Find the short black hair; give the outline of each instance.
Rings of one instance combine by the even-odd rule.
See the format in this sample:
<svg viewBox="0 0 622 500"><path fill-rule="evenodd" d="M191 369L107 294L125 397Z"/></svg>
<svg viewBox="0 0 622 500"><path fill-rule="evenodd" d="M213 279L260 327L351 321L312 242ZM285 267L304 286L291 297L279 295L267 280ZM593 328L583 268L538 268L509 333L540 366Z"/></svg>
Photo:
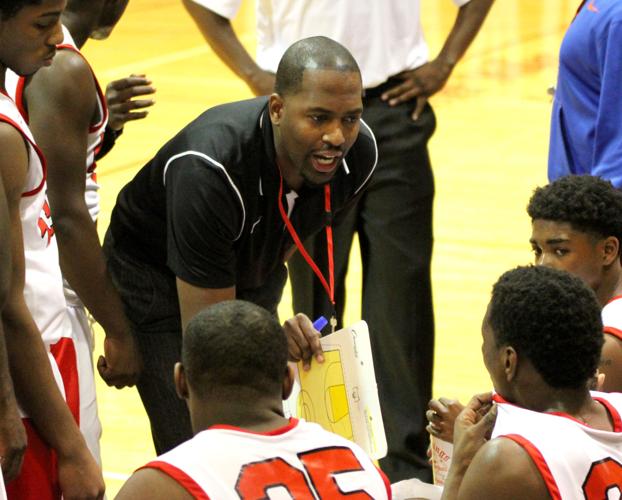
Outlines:
<svg viewBox="0 0 622 500"><path fill-rule="evenodd" d="M23 8L28 5L36 5L40 4L43 0L0 0L0 21L7 20L14 16Z"/></svg>
<svg viewBox="0 0 622 500"><path fill-rule="evenodd" d="M360 73L360 69L355 59L345 47L332 39L322 36L316 36L300 40L291 45L285 52L280 61L277 69L275 83L275 92L282 96L294 94L301 89L304 71L309 70L321 69Z"/></svg>
<svg viewBox="0 0 622 500"><path fill-rule="evenodd" d="M519 355L528 358L547 384L554 388L582 388L594 374L598 366L604 341L600 307L594 293L581 279L566 272L542 266L527 266L514 269L503 274L493 287L487 319L498 347L511 345Z"/></svg>
<svg viewBox="0 0 622 500"><path fill-rule="evenodd" d="M280 324L268 311L254 304L239 300L231 300L218 303L208 307L196 315L189 323L183 335L182 360L189 385L199 397L204 397L208 394L239 389L254 389L258 394L267 395L280 393L287 368L288 351L286 337Z"/></svg>
<svg viewBox="0 0 622 500"><path fill-rule="evenodd" d="M591 235L601 239L611 236L616 237L622 247L622 193L613 187L611 183L598 177L586 175L570 175L559 179L545 186L537 188L534 192L527 206L527 211L532 220L539 219L567 223L574 229Z"/></svg>

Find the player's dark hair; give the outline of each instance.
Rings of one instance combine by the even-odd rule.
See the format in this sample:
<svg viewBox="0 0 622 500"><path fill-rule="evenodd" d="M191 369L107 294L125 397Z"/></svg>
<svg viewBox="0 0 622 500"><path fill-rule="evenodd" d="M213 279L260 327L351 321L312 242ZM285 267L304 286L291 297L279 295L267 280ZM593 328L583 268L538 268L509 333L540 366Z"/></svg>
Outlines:
<svg viewBox="0 0 622 500"><path fill-rule="evenodd" d="M254 304L239 300L233 300L215 304L198 313L188 324L183 337L182 360L189 385L200 397L210 393L230 392L238 389L252 389L261 394L270 395L281 390L287 367L288 351L286 338L282 327L268 311Z"/></svg>
<svg viewBox="0 0 622 500"><path fill-rule="evenodd" d="M575 230L589 234L599 239L606 238L612 236L616 237L622 246L622 193L613 187L610 182L597 177L587 175L563 177L545 186L537 188L534 192L528 204L527 211L532 220L539 219L567 223Z"/></svg>
<svg viewBox="0 0 622 500"><path fill-rule="evenodd" d="M593 376L598 365L604 340L600 308L594 293L581 279L566 272L542 266L517 267L503 274L493 287L487 319L498 347L511 345L521 357L528 358L546 383L555 388L584 388L588 380Z"/></svg>
<svg viewBox="0 0 622 500"><path fill-rule="evenodd" d="M43 0L0 0L0 21L7 20L14 16L24 7L28 5L36 5L40 4Z"/></svg>
<svg viewBox="0 0 622 500"><path fill-rule="evenodd" d="M285 52L279 63L276 74L275 87L275 92L282 96L294 94L301 89L304 71L320 69L360 73L359 67L355 59L345 47L332 39L322 36L316 36L303 39L290 46Z"/></svg>

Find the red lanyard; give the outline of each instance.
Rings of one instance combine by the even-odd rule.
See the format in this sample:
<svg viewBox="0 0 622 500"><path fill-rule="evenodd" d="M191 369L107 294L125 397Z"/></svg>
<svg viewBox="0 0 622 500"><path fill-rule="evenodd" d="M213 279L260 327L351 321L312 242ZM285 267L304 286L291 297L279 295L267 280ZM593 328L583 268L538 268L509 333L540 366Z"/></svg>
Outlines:
<svg viewBox="0 0 622 500"><path fill-rule="evenodd" d="M327 282L324 276L316 264L306 250L291 222L283 206L282 200L283 192L283 178L279 169L280 179L280 184L278 200L279 211L289 233L299 251L320 281L325 289L334 308L335 305L334 294L334 267L333 244L333 235L331 221L326 225L327 252L329 276L329 282ZM331 192L329 183L324 185L324 201L325 211L330 221L331 211Z"/></svg>

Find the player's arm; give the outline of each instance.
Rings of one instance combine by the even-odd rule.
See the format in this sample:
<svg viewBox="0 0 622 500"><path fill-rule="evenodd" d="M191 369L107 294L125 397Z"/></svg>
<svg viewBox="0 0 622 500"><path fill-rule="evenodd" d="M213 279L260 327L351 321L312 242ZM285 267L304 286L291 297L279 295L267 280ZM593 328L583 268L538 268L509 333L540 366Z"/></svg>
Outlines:
<svg viewBox="0 0 622 500"><path fill-rule="evenodd" d="M169 476L157 470L150 468L143 468L133 473L132 475L123 486L115 498L115 500L131 500L140 499L161 500L189 500L196 497L189 494L189 492Z"/></svg>
<svg viewBox="0 0 622 500"><path fill-rule="evenodd" d="M622 392L622 339L612 334L604 333L605 340L602 351L601 360L599 368L599 372L604 375L604 382L601 390L608 392Z"/></svg>
<svg viewBox="0 0 622 500"><path fill-rule="evenodd" d="M229 19L192 0L183 0L184 5L200 30L203 36L210 46L222 61L240 78L246 83L255 95L267 95L273 92L275 75L260 68L241 43L233 28Z"/></svg>
<svg viewBox="0 0 622 500"><path fill-rule="evenodd" d="M23 456L26 446L26 434L19 415L11 378L9 372L9 367L4 334L4 330L0 320L0 454L3 458L1 463L4 480L9 481L17 475L21 466ZM0 245L0 312L4 306L10 289L11 273L11 246L5 242L10 242L10 220L2 176L0 176L0 236L6 244Z"/></svg>
<svg viewBox="0 0 622 500"><path fill-rule="evenodd" d="M501 437L488 442L479 450L469 465L465 463L457 464L452 463L450 474L454 474L451 485L446 483L442 499L477 500L484 498L501 498L509 500L550 500L550 495L542 477L535 464L525 450L513 440ZM458 489L453 481L462 475Z"/></svg>
<svg viewBox="0 0 622 500"><path fill-rule="evenodd" d="M54 380L48 356L39 331L24 300L25 261L19 205L25 181L28 162L27 151L21 134L9 125L0 123L0 170L6 190L10 222L12 265L9 294L1 316L5 332L8 357L16 394L21 404L46 442L57 452L60 484L65 499L84 498L103 498L104 484L99 468L88 450L84 440Z"/></svg>
<svg viewBox="0 0 622 500"><path fill-rule="evenodd" d="M456 20L440 52L436 58L413 70L404 71L397 76L402 82L383 94L383 99L388 100L390 105L396 105L413 99L417 100L413 116L415 121L423 110L428 98L443 88L455 66L466 51L479 31L491 7L494 0L470 0L459 9Z"/></svg>
<svg viewBox="0 0 622 500"><path fill-rule="evenodd" d="M47 160L48 170L47 178L49 199L59 248L61 268L64 276L94 317L102 326L106 335L104 346L105 359L97 363L101 375L108 384L120 387L135 384L140 368L139 359L121 301L108 275L105 260L96 229L88 210L85 199L86 158L89 128L96 110L96 87L90 68L81 56L71 50L62 50L55 58L52 66L35 74L25 90L31 129Z"/></svg>

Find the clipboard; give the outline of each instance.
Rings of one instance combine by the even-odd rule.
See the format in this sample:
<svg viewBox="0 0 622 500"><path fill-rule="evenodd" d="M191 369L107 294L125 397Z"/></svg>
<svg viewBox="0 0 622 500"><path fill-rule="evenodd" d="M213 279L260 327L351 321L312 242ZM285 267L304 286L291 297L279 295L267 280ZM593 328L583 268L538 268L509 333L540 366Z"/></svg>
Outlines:
<svg viewBox="0 0 622 500"><path fill-rule="evenodd" d="M340 435L356 443L372 457L377 460L385 456L387 452L387 446L377 389L368 326L364 320L321 338L325 361L320 364L313 358L310 371L303 371L301 362L297 363L294 388L290 397L283 403L286 416L298 417L319 424L325 429Z"/></svg>

